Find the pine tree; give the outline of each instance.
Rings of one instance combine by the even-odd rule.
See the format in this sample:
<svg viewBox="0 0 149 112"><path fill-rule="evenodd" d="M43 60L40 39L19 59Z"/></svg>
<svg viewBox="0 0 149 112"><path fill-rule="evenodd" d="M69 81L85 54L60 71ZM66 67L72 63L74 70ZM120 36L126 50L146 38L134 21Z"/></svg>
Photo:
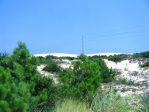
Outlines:
<svg viewBox="0 0 149 112"><path fill-rule="evenodd" d="M29 51L24 43L20 42L18 43L18 47L14 49L12 56L11 54L10 56L5 53L0 54L0 112L25 112L30 111L32 104L39 105L42 107L46 103L53 105L53 103L54 99L50 99L52 94L55 93L51 90L54 90L53 84L51 79L43 77L38 73L36 69L37 67L37 62L36 58L31 55L30 55Z"/></svg>
<svg viewBox="0 0 149 112"><path fill-rule="evenodd" d="M61 74L60 73L60 77L62 84L62 85L60 89L60 92L62 92L62 95L73 97L80 98L84 98L89 96L87 95L92 95L96 93L98 87L100 86L101 78L98 64L95 62L91 60L86 56L84 55L80 55L79 60L73 63L73 68L68 68L70 69L66 70Z"/></svg>

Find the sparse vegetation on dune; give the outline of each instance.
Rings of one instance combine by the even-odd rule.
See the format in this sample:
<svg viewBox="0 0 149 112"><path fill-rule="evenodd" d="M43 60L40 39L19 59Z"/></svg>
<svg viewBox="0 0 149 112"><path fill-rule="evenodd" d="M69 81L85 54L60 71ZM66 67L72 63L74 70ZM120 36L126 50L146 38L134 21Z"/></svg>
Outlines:
<svg viewBox="0 0 149 112"><path fill-rule="evenodd" d="M127 102L125 98L118 96L116 92L110 92L106 93L101 90L100 86L102 83L106 83L110 82L115 81L115 77L117 74L113 69L109 69L103 59L107 59L115 62L119 62L126 59L134 57L135 59L139 57L144 58L148 58L148 52L144 53L137 54L131 55L125 55L103 56L98 56L88 57L83 54L76 58L68 57L62 57L48 56L44 58L42 57L36 57L32 56L24 43L20 42L17 48L15 48L12 55L8 55L5 53L0 53L0 112L149 112L148 101L149 99L147 94L142 97L140 102L138 108L134 108ZM40 74L37 70L37 66L39 66L44 64L45 68L43 70L51 73L55 73L59 79L59 83L55 86L51 77L45 77ZM61 69L59 64L63 60L69 60L72 66L68 68ZM121 80L119 83L127 84L129 82L126 80ZM148 61L143 65L148 67Z"/></svg>
<svg viewBox="0 0 149 112"><path fill-rule="evenodd" d="M99 59L108 59L110 61L116 62L120 62L124 60L133 59L133 60L138 59L143 59L141 58L146 59L148 59L149 57L149 51L145 52L131 54L124 54L110 55L109 56L103 55L99 56L101 55L90 56L90 59L96 60Z"/></svg>
<svg viewBox="0 0 149 112"><path fill-rule="evenodd" d="M48 72L57 73L61 71L61 68L59 67L57 62L53 60L49 61L45 67L44 66L43 70Z"/></svg>
<svg viewBox="0 0 149 112"><path fill-rule="evenodd" d="M114 55L106 56L107 55L99 56L95 56L89 57L94 60L101 59L108 59L110 61L116 62L120 62L124 60L128 59L132 56L128 54L116 54L118 55Z"/></svg>
<svg viewBox="0 0 149 112"><path fill-rule="evenodd" d="M149 61L146 62L142 65L140 66L145 68L148 67L149 67Z"/></svg>
<svg viewBox="0 0 149 112"><path fill-rule="evenodd" d="M133 54L132 58L149 58L149 51L145 51L147 52L135 53Z"/></svg>

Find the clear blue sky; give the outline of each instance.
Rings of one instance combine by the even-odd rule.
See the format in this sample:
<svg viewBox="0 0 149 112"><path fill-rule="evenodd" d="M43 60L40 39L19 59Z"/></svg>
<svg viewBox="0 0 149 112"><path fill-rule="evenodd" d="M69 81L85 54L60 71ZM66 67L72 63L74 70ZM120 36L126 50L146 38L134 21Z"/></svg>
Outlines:
<svg viewBox="0 0 149 112"><path fill-rule="evenodd" d="M30 50L32 54L41 53L57 52L70 53L75 53L79 54L81 51L81 36L84 35L85 47L85 53L110 52L129 52L127 53L136 52L149 51L149 0L0 0L0 52L5 52L11 53L13 49L17 46L17 42L21 41L25 42Z"/></svg>

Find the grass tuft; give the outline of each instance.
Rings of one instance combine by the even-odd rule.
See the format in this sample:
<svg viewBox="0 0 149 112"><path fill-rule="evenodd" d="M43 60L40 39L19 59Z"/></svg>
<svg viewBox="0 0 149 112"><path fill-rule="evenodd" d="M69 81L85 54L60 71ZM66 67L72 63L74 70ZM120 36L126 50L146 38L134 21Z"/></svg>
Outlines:
<svg viewBox="0 0 149 112"><path fill-rule="evenodd" d="M62 103L57 105L54 112L92 112L90 108L89 109L87 105L86 104L86 103L71 99L68 99L62 102Z"/></svg>

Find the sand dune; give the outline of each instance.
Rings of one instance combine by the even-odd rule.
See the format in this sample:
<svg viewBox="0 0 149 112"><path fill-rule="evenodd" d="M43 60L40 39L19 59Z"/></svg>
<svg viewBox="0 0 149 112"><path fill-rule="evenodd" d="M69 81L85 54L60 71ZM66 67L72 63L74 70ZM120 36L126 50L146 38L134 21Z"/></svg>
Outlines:
<svg viewBox="0 0 149 112"><path fill-rule="evenodd" d="M75 57L75 59L78 55L79 54L75 54L61 53L46 53L44 54L36 54L33 56L40 56L45 57L49 55L60 57ZM100 56L107 55L105 56L115 55L124 54L128 54L126 53L95 53L91 54L85 54L88 56L96 56L94 55Z"/></svg>
<svg viewBox="0 0 149 112"><path fill-rule="evenodd" d="M59 57L77 57L78 55L77 54L73 54L61 53L47 53L45 54L36 54L33 56L39 57L37 56L45 57L49 55Z"/></svg>

